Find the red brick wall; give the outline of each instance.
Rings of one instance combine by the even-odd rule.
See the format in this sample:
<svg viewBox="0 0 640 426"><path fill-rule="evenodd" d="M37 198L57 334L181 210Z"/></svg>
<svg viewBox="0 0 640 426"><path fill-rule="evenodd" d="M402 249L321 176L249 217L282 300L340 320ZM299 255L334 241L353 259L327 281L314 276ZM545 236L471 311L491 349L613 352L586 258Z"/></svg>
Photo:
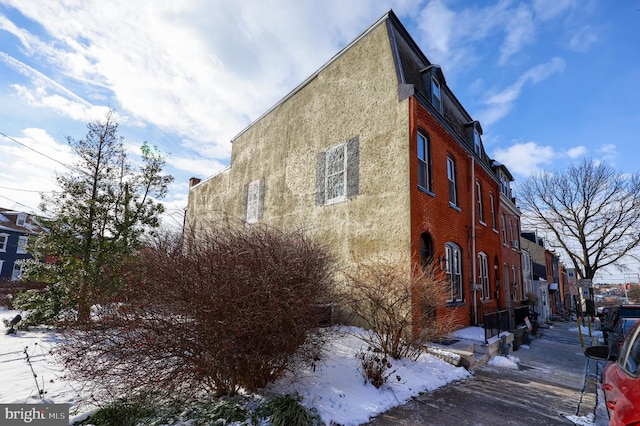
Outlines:
<svg viewBox="0 0 640 426"><path fill-rule="evenodd" d="M510 221L513 227L513 238L507 228L507 241L506 246L503 242L502 232L500 235L500 241L502 249L502 261L499 267L500 279L501 281L500 296L498 307L503 308L507 306L507 294L505 290L505 286L510 286L509 291L509 296L513 304L514 300L516 305L527 297L523 293L523 289L521 263L521 257L519 247L520 234L519 217L505 209L500 208L500 215L505 217L505 223L508 229ZM515 266L516 280L517 288L515 291L515 301L513 298L513 270L512 266ZM504 276L504 265L507 265L509 270L508 276ZM518 247L513 248L511 240L518 240ZM499 219L498 225L501 231L502 222Z"/></svg>
<svg viewBox="0 0 640 426"><path fill-rule="evenodd" d="M498 183L477 162L474 167L474 179L471 178L471 156L447 130L414 98L410 98L410 143L411 233L412 260L416 265L420 260L420 240L422 232L429 232L433 241L436 268L439 264L439 259L445 257L445 243L450 242L456 243L462 249L464 302L455 306L450 306L444 309L453 310L460 326L475 324L472 315L474 307L470 285L473 273L473 258L481 251L487 254L489 261L490 300L483 301L477 300L478 322L482 321L481 312L493 312L496 308L495 289L495 271L492 266L497 259L500 263L500 245L499 234L492 229L489 201L489 191L494 193L496 218L499 208ZM417 134L419 129L426 133L430 139L430 145L433 195L426 193L418 188ZM475 202L472 198L476 179L480 180L483 190L483 207L486 226L479 223L476 216L476 243L475 256L472 251L472 211L477 208ZM452 155L456 163L458 202L459 211L449 205L449 192L447 174L447 155Z"/></svg>

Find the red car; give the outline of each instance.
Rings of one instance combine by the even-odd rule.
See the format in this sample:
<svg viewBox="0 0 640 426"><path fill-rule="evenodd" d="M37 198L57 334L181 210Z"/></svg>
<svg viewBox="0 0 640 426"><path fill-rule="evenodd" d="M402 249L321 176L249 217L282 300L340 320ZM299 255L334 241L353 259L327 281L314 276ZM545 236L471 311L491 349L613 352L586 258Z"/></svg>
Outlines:
<svg viewBox="0 0 640 426"><path fill-rule="evenodd" d="M604 367L602 374L602 386L605 393L606 403L609 413L611 426L622 425L640 425L640 320L634 324L625 337L617 357L609 355L609 346L594 346L585 349L585 353L588 357L600 360L613 360Z"/></svg>

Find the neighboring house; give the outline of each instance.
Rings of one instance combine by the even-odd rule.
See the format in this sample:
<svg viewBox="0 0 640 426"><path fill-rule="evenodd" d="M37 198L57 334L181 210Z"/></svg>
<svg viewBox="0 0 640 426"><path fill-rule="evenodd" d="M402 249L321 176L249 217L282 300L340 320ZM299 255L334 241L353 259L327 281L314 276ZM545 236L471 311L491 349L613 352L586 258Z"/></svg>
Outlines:
<svg viewBox="0 0 640 426"><path fill-rule="evenodd" d="M538 296L537 312L541 315L540 321L545 321L554 315L565 309L564 298L564 290L566 279L566 274L560 273L564 268L557 255L551 251L545 248L545 244L544 239L540 237L533 230L528 232L522 232L520 242L523 250L530 254L532 263L533 281L533 290Z"/></svg>
<svg viewBox="0 0 640 426"><path fill-rule="evenodd" d="M285 229L302 227L324 242L330 243L338 259L347 267L359 261L375 258L397 259L411 265L433 262L449 279L448 309L456 314L459 326L482 323L483 315L508 305L502 299L517 300L523 297L519 248L509 245L510 259L504 260L502 233L510 235L509 244L517 238L519 230L518 212L510 195L503 200L504 189L498 173L510 175L504 165L497 166L484 150L481 124L472 118L448 87L442 69L428 60L391 10L300 85L233 139L230 167L206 180L191 178L184 232L197 233L198 228L227 216L243 219L248 224L263 223ZM508 291L501 292L499 287L502 265L508 265ZM507 229L499 220L501 212L511 219L511 229Z"/></svg>
<svg viewBox="0 0 640 426"><path fill-rule="evenodd" d="M500 285L497 294L499 308L513 312L513 308L522 305L525 298L521 253L520 252L520 219L521 213L516 205L515 198L512 193L511 183L514 179L508 169L502 163L494 162L493 166L499 179L499 211L498 211L501 246L501 265L496 272L502 275L498 282ZM510 316L514 327L514 317Z"/></svg>
<svg viewBox="0 0 640 426"><path fill-rule="evenodd" d="M527 298L529 293L534 293L533 284L533 274L532 261L530 253L526 249L521 249L521 262L523 274L523 290L525 298Z"/></svg>
<svg viewBox="0 0 640 426"><path fill-rule="evenodd" d="M0 281L5 280L19 280L22 270L22 260L27 259L32 257L27 252L27 247L30 240L45 230L36 222L34 217L24 212L4 208L0 208Z"/></svg>

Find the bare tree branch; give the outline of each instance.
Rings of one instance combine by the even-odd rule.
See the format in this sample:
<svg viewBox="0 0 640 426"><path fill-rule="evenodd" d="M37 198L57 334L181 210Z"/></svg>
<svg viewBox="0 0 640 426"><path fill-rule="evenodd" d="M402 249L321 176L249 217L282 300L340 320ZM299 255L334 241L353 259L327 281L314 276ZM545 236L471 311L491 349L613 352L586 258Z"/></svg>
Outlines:
<svg viewBox="0 0 640 426"><path fill-rule="evenodd" d="M581 278L593 278L598 270L613 265L620 269L626 268L620 260L628 257L638 260L634 251L640 244L640 174L625 175L604 164L591 160L584 160L564 170L538 173L525 181L519 187L519 206L523 212L525 221L539 230L550 233L553 238L548 240L550 244L554 244L566 254Z"/></svg>

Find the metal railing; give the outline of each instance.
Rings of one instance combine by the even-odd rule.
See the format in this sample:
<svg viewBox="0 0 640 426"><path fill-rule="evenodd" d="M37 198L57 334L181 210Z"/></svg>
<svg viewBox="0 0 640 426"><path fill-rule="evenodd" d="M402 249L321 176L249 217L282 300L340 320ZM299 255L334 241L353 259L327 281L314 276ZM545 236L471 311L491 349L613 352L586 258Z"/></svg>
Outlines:
<svg viewBox="0 0 640 426"><path fill-rule="evenodd" d="M495 336L500 334L501 332L510 330L509 317L509 310L500 310L492 313L488 313L483 315L483 325L485 336L485 343L489 344L488 343L489 339Z"/></svg>
<svg viewBox="0 0 640 426"><path fill-rule="evenodd" d="M537 316L539 315L530 309L529 305L522 305L522 306L511 309L512 315L509 309L500 310L490 313L483 314L483 326L485 334L485 343L488 343L488 340L504 331L512 331L517 327L525 323L525 318L528 317L534 329L537 329ZM514 323L510 324L510 317L513 316Z"/></svg>
<svg viewBox="0 0 640 426"><path fill-rule="evenodd" d="M533 320L532 319L530 315L530 309L528 305L524 305L513 309L515 310L514 311L514 316L515 324L514 324L516 327L520 325L525 323L525 318L529 316L529 320Z"/></svg>

